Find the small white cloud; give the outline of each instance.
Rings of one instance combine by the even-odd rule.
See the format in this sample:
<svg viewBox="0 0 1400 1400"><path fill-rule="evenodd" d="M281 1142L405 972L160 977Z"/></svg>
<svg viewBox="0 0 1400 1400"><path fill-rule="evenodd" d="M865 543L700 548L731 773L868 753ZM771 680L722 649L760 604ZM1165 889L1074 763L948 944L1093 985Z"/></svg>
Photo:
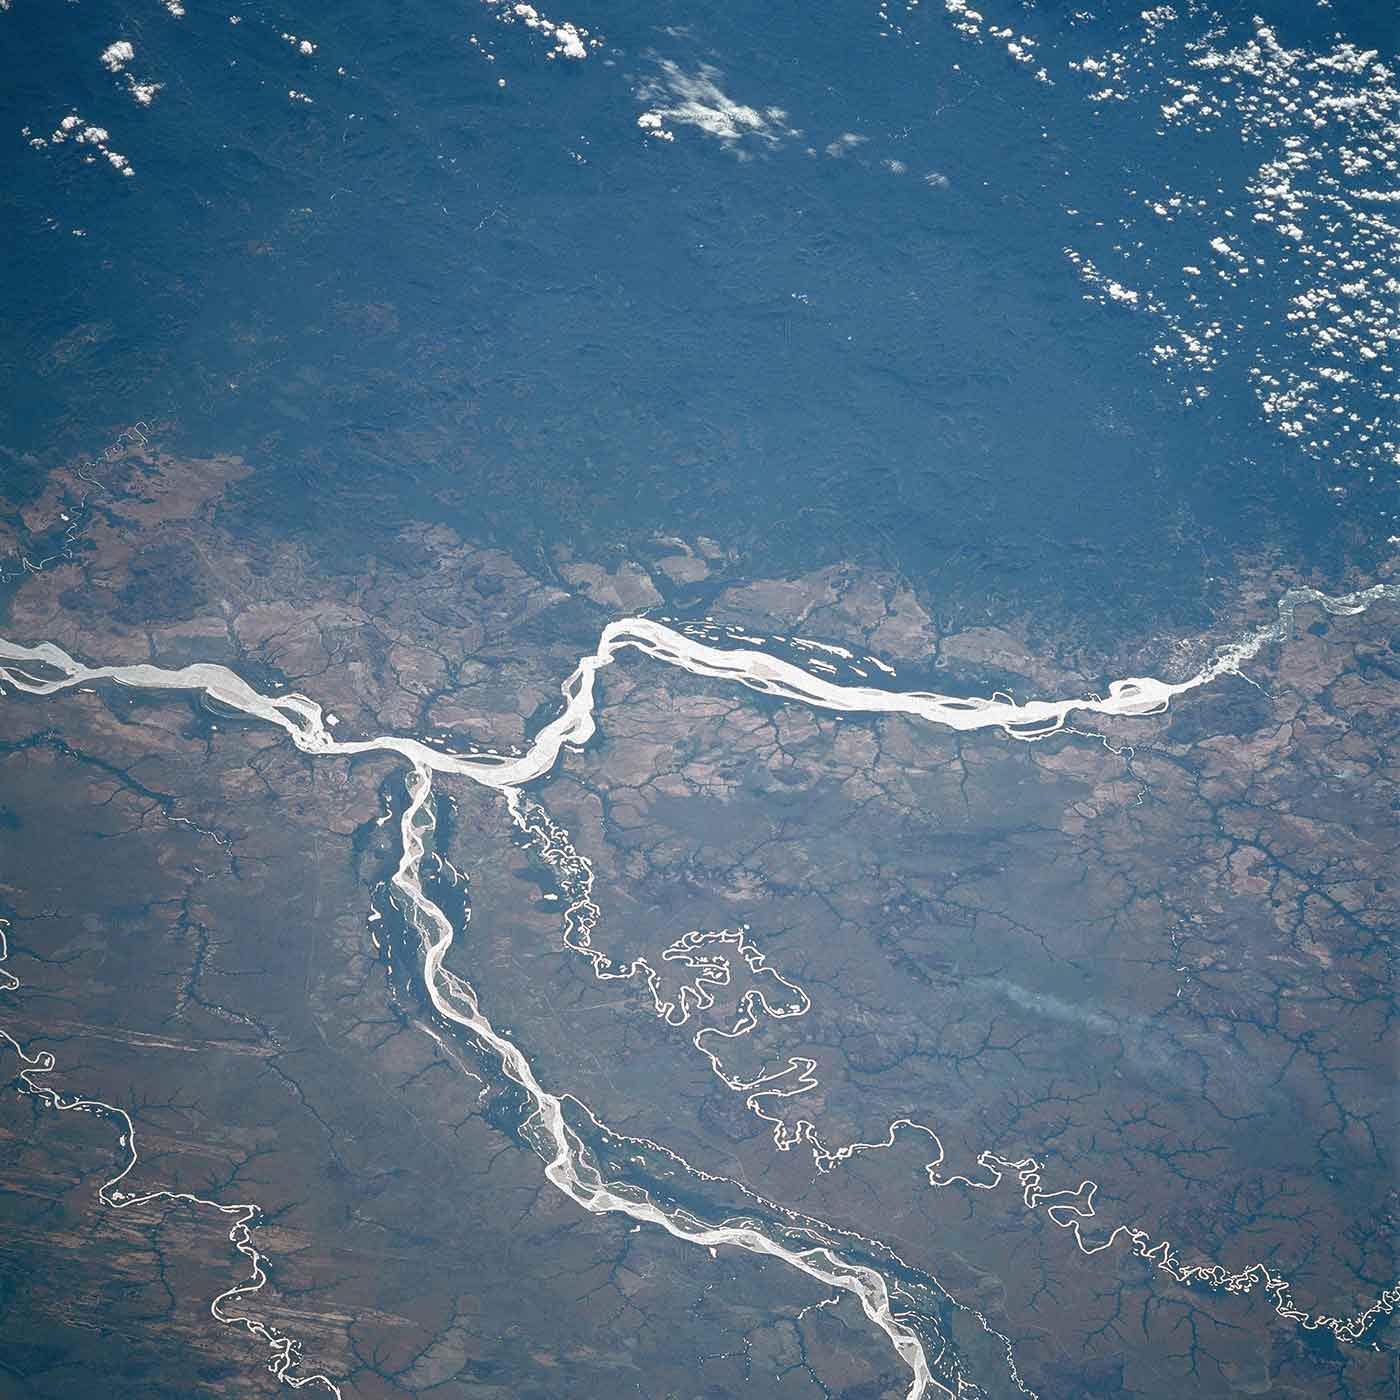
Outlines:
<svg viewBox="0 0 1400 1400"><path fill-rule="evenodd" d="M648 111L640 114L637 120L637 125L647 134L664 141L674 141L674 133L665 129L662 115L658 112Z"/></svg>
<svg viewBox="0 0 1400 1400"><path fill-rule="evenodd" d="M587 57L587 49L580 31L570 22L565 21L555 25L552 32L555 40L555 47L549 57L561 56L574 60L581 60ZM548 27L546 22L541 27Z"/></svg>
<svg viewBox="0 0 1400 1400"><path fill-rule="evenodd" d="M856 133L844 132L825 147L826 155L833 158L841 158L849 151L864 143L868 138Z"/></svg>
<svg viewBox="0 0 1400 1400"><path fill-rule="evenodd" d="M128 41L123 39L111 43L101 54L101 62L112 73L120 72L134 57L134 46Z"/></svg>

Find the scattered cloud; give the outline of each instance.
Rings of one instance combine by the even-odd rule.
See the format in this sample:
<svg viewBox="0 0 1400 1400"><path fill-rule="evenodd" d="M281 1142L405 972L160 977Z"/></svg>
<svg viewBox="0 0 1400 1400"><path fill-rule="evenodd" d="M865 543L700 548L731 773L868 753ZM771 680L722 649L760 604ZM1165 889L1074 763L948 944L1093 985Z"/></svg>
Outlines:
<svg viewBox="0 0 1400 1400"><path fill-rule="evenodd" d="M135 58L134 45L128 40L122 39L108 45L100 56L100 61L113 75L120 74L125 78L128 91L140 106L149 106L164 84L139 81L126 69Z"/></svg>
<svg viewBox="0 0 1400 1400"><path fill-rule="evenodd" d="M553 42L546 56L552 60L560 57L577 61L585 59L591 49L599 47L603 42L600 36L592 35L588 29L568 21L554 21L543 14L534 6L522 0L485 0L500 22L507 24L520 22Z"/></svg>
<svg viewBox="0 0 1400 1400"><path fill-rule="evenodd" d="M638 119L639 126L653 136L666 140L673 139L669 126L690 126L732 148L756 142L771 146L801 134L787 124L787 112L775 106L759 108L736 101L721 89L721 72L706 63L688 71L671 59L658 61L658 74L640 84L635 95L647 108Z"/></svg>
<svg viewBox="0 0 1400 1400"><path fill-rule="evenodd" d="M844 132L825 147L825 153L828 157L840 158L868 140L865 136L850 132Z"/></svg>
<svg viewBox="0 0 1400 1400"><path fill-rule="evenodd" d="M1400 335L1400 228L1395 212L1400 165L1400 85L1394 60L1335 36L1312 45L1287 45L1269 24L1243 10L1157 4L1129 22L1098 28L1087 10L1072 17L1109 41L1088 53L1051 25L1038 41L971 8L966 0L943 0L953 31L977 45L1002 41L1014 62L1033 77L1043 56L1064 86L1099 111L1107 143L1149 122L1178 176L1168 185L1152 161L1135 161L1131 186L1096 192L1100 207L1084 214L1077 248L1066 250L1094 300L1132 309L1159 323L1151 357L1190 405L1210 396L1211 376L1228 364L1244 369L1264 421L1331 472L1349 466L1370 481L1400 479L1394 363ZM1223 139L1241 153L1241 173L1211 177L1209 160L1191 163L1192 148ZM1021 24L1035 24L1034 12L1022 7ZM1010 9L1007 0L984 0L989 8Z"/></svg>
<svg viewBox="0 0 1400 1400"><path fill-rule="evenodd" d="M659 112L645 111L638 116L637 125L644 131L664 141L674 141L674 133L664 127L664 118Z"/></svg>
<svg viewBox="0 0 1400 1400"><path fill-rule="evenodd" d="M34 135L30 126L21 129L31 148L39 149L68 144L82 150L84 163L96 164L100 156L125 177L132 177L135 172L128 159L111 148L109 132L104 128L89 122L74 111L66 115L48 137Z"/></svg>

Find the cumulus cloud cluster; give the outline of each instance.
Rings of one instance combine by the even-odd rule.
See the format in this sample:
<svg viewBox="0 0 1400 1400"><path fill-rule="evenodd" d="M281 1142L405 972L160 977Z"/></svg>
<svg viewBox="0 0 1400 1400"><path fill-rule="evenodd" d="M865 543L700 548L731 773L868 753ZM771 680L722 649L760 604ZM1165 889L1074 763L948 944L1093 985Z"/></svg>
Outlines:
<svg viewBox="0 0 1400 1400"><path fill-rule="evenodd" d="M35 135L29 127L22 128L22 132L31 147L37 149L68 144L82 151L84 163L96 164L101 156L115 169L125 177L134 176L134 170L126 157L112 149L108 130L87 121L75 111L65 116L48 137Z"/></svg>
<svg viewBox="0 0 1400 1400"><path fill-rule="evenodd" d="M109 44L100 55L100 61L110 73L123 76L128 91L139 105L149 106L164 84L154 82L140 81L126 69L135 57L135 47L129 40L121 39Z"/></svg>
<svg viewBox="0 0 1400 1400"><path fill-rule="evenodd" d="M591 50L601 45L601 37L591 34L587 28L568 21L555 21L542 14L535 6L522 0L484 0L502 23L519 23L552 41L546 56L550 59L563 58L578 61L585 59Z"/></svg>
<svg viewBox="0 0 1400 1400"><path fill-rule="evenodd" d="M1135 160L1131 182L1086 212L1082 241L1065 251L1094 299L1150 316L1161 329L1152 356L1190 404L1210 395L1212 379L1227 362L1242 366L1264 419L1302 450L1328 464L1400 481L1400 402L1397 397L1400 351L1400 86L1393 63L1338 37L1323 47L1290 46L1263 20L1159 3L1113 31L1112 45L1060 56L1057 74L1105 116L1104 142L1151 123L1164 146L1163 169L1198 171L1194 189L1175 186L1149 162ZM1010 33L961 0L944 0L954 31L978 44ZM1241 180L1211 177L1220 141L1246 153L1249 173ZM1017 35L1013 59L1049 48Z"/></svg>

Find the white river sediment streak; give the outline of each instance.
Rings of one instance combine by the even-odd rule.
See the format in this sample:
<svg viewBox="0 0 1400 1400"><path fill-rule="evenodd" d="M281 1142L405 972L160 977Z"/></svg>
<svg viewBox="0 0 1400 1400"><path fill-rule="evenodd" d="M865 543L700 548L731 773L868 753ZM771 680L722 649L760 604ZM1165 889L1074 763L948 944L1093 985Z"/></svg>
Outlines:
<svg viewBox="0 0 1400 1400"><path fill-rule="evenodd" d="M337 741L318 702L300 693L265 695L223 665L199 663L171 669L145 664L86 665L53 643L20 644L0 638L0 686L38 697L103 682L147 690L199 692L216 704L276 726L304 753L328 757L390 752L408 761L409 803L401 820L402 855L392 883L422 946L424 988L439 1015L470 1033L498 1059L504 1074L527 1094L534 1108L527 1125L551 1183L590 1213L618 1213L704 1247L730 1246L779 1260L823 1284L853 1296L910 1371L908 1400L953 1392L933 1375L923 1340L892 1304L890 1285L876 1268L846 1260L833 1247L791 1248L747 1223L710 1226L679 1211L665 1211L637 1189L604 1181L565 1122L562 1099L541 1086L525 1054L487 1019L470 984L443 965L454 936L453 923L423 890L421 867L433 827L432 774L459 775L503 794L518 825L529 828L520 788L552 772L566 747L584 746L595 734L596 674L628 648L697 676L742 685L776 699L839 713L905 715L960 732L989 729L1027 742L1072 729L1070 718L1085 714L1127 718L1160 714L1176 699L1233 672L1291 632L1296 607L1310 603L1334 614L1358 614L1380 600L1400 600L1400 585L1388 584L1333 598L1310 588L1292 590L1279 601L1277 619L1218 652L1204 668L1180 682L1131 677L1111 683L1107 695L1017 702L1002 694L986 700L840 684L759 650L717 647L646 617L611 622L562 686L563 711L539 731L522 755L452 754L405 735ZM1294 1305L1286 1282L1260 1263L1233 1272L1215 1264L1181 1264L1168 1243L1153 1244L1146 1231L1119 1225L1105 1243L1089 1244L1081 1237L1080 1224L1093 1216L1094 1182L1072 1191L1043 1191L1035 1159L1009 1161L987 1152L980 1160L993 1179L938 1178L942 1146L931 1127L903 1118L890 1127L888 1141L825 1149L805 1123L794 1140L806 1140L824 1167L891 1144L900 1128L926 1133L939 1148L928 1168L930 1184L992 1189L1007 1171L1018 1175L1028 1209L1044 1205L1051 1220L1069 1230L1084 1253L1097 1253L1121 1237L1176 1279L1241 1292L1260 1284L1272 1295L1276 1311L1307 1328L1325 1328L1342 1340L1357 1340L1374 1318L1400 1304L1400 1287L1391 1288L1360 1316L1349 1319L1310 1315ZM227 1313L226 1302L261 1287L265 1277L248 1233L257 1210L162 1191L132 1198L115 1189L137 1162L130 1120L123 1111L102 1103L65 1099L34 1081L53 1067L47 1052L32 1057L4 1033L25 1064L21 1084L57 1108L100 1112L121 1121L131 1161L101 1192L104 1202L118 1208L155 1200L186 1201L236 1217L229 1239L253 1263L254 1278L215 1299L214 1316L244 1326L274 1348L274 1371L291 1386L319 1384L339 1394L325 1376L294 1377L299 1346L259 1323ZM675 951L703 973L703 947L734 946L753 972L770 972L755 948L738 934L689 935ZM794 998L782 1013L802 1014L806 995L784 983ZM673 1020L685 1007L657 1005L658 1012ZM590 950L586 935L572 944L578 953Z"/></svg>

